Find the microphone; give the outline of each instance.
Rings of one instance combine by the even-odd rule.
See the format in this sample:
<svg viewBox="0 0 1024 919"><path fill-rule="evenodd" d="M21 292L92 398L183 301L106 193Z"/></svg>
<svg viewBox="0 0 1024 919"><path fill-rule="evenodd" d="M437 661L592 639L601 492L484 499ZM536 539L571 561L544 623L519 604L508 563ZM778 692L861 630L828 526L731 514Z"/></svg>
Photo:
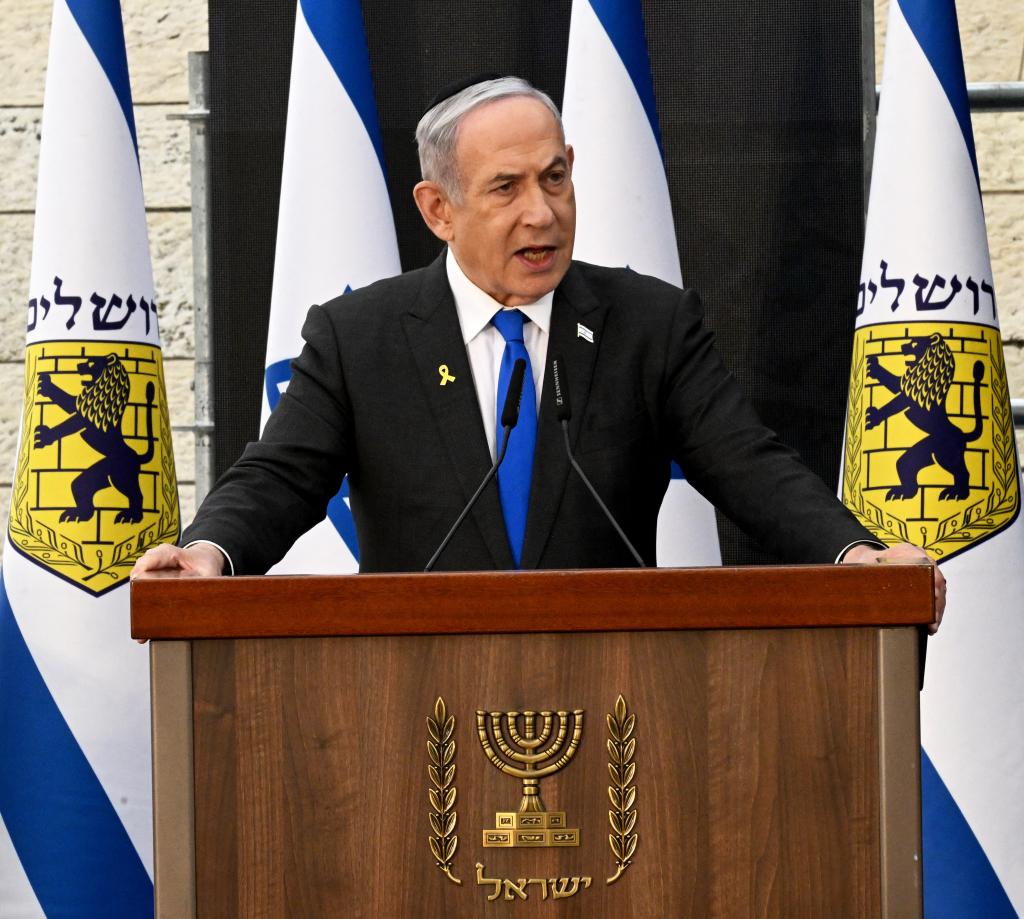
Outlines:
<svg viewBox="0 0 1024 919"><path fill-rule="evenodd" d="M526 366L526 361L521 358L515 361L513 367L501 417L501 423L507 437L510 430L516 426L518 420Z"/></svg>
<svg viewBox="0 0 1024 919"><path fill-rule="evenodd" d="M509 384L501 416L501 424L503 428L502 442L495 461L425 567L423 572L430 572L445 549L473 507L487 485L496 474L505 456L512 429L517 425L526 367L526 361L521 358L515 361L510 377Z"/></svg>
<svg viewBox="0 0 1024 919"><path fill-rule="evenodd" d="M563 381L564 359L559 355L552 359L552 378L557 420L561 425L565 447L571 466L579 476L633 557L639 567L646 568L645 563L593 486L577 462L572 452L569 439L568 423L572 416L567 381Z"/></svg>

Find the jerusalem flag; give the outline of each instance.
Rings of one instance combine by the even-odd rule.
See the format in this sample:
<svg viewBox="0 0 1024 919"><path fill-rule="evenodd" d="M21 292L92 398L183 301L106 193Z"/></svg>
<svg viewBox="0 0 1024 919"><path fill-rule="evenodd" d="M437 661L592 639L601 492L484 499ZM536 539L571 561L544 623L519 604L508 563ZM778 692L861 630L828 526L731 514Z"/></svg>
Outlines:
<svg viewBox="0 0 1024 919"><path fill-rule="evenodd" d="M137 145L120 9L116 0L55 0L43 116L36 218L27 318L24 404L0 587L0 914L7 919L34 917L152 917L153 899L148 651L130 638L128 577L134 561L149 546L178 538L179 510Z"/></svg>
<svg viewBox="0 0 1024 919"><path fill-rule="evenodd" d="M843 502L884 542L909 541L925 549L939 563L948 582L948 603L942 629L929 643L921 713L924 898L927 919L1010 918L1024 911L1024 639L1024 520L1020 515L1021 483L955 10L953 0L893 0L891 6L853 351L842 487Z"/></svg>

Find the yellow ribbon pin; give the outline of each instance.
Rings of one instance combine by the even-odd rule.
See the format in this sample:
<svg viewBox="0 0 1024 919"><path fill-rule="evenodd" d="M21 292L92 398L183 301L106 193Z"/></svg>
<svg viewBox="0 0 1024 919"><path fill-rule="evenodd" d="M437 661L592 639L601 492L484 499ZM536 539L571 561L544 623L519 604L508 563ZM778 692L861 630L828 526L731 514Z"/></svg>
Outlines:
<svg viewBox="0 0 1024 919"><path fill-rule="evenodd" d="M456 378L455 376L450 374L447 364L442 364L437 368L440 375L440 385L443 386L450 382L455 382Z"/></svg>

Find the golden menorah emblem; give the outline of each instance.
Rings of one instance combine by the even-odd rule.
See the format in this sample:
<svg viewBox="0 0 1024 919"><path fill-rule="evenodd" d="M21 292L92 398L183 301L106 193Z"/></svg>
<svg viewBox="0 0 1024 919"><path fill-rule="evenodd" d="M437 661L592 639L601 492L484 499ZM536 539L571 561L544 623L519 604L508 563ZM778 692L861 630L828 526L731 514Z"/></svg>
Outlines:
<svg viewBox="0 0 1024 919"><path fill-rule="evenodd" d="M579 845L579 830L566 827L566 812L546 811L540 795L539 780L563 769L574 756L579 745L583 727L583 709L571 711L476 712L478 734L483 750L493 765L503 773L522 779L523 793L518 812L496 812L496 828L483 830L483 847L543 847Z"/></svg>

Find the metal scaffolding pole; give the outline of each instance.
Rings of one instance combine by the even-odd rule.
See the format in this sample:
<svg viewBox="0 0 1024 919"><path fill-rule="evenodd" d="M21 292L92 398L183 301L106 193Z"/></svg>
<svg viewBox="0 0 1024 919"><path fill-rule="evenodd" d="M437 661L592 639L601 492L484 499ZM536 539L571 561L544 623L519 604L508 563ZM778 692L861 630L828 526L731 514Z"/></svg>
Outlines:
<svg viewBox="0 0 1024 919"><path fill-rule="evenodd" d="M185 113L167 116L172 119L188 121L190 129L192 247L194 296L194 424L183 428L195 434L195 500L197 507L213 487L214 480L213 435L214 428L213 403L212 315L209 294L210 241L209 222L210 207L208 119L209 63L208 51L188 53L189 110Z"/></svg>
<svg viewBox="0 0 1024 919"><path fill-rule="evenodd" d="M968 84L968 99L972 112L1001 112L1024 111L1024 82L1001 82L997 83L978 83Z"/></svg>
<svg viewBox="0 0 1024 919"><path fill-rule="evenodd" d="M1013 112L1024 111L1024 82L1001 82L997 83L967 83L967 89L969 106L972 112ZM875 90L875 103L878 104L881 87L876 85Z"/></svg>

